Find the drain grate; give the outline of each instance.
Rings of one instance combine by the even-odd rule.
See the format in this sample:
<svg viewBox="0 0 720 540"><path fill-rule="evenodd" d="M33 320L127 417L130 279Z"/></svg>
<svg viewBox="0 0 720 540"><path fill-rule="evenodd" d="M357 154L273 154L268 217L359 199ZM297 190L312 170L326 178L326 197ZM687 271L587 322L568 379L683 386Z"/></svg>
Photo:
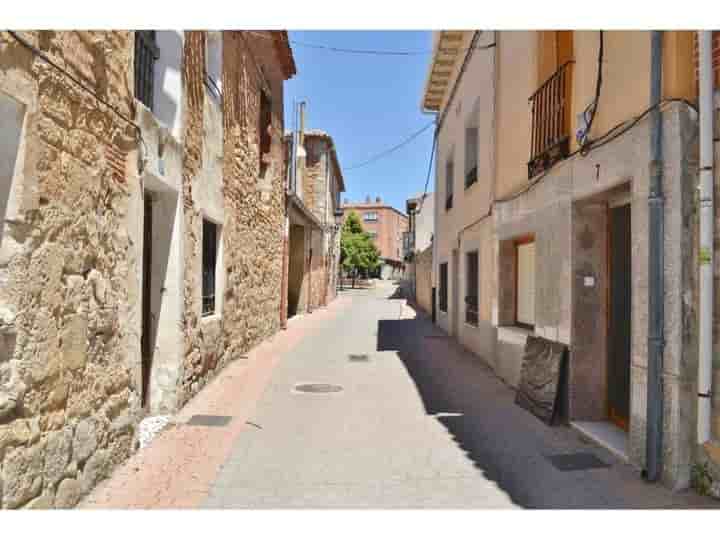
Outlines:
<svg viewBox="0 0 720 540"><path fill-rule="evenodd" d="M581 452L577 453L545 456L557 469L564 472L575 471L599 468L607 468L611 466L604 462L591 453L586 453Z"/></svg>
<svg viewBox="0 0 720 540"><path fill-rule="evenodd" d="M306 393L331 393L338 392L342 391L342 386L330 384L322 383L310 383L306 384L299 384L295 386L295 390L299 392Z"/></svg>
<svg viewBox="0 0 720 540"><path fill-rule="evenodd" d="M348 355L349 361L356 362L365 362L369 361L369 355L367 354L350 354Z"/></svg>
<svg viewBox="0 0 720 540"><path fill-rule="evenodd" d="M429 339L445 339L451 337L447 335L425 335L424 338Z"/></svg>
<svg viewBox="0 0 720 540"><path fill-rule="evenodd" d="M205 426L212 427L218 427L227 425L231 421L232 417L230 416L208 415L193 415L187 423L187 425Z"/></svg>

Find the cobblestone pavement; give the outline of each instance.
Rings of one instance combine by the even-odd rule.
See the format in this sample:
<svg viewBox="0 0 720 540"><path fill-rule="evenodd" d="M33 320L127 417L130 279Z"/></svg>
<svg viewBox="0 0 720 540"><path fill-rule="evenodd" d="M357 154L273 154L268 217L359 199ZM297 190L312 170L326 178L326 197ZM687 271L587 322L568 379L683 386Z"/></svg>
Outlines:
<svg viewBox="0 0 720 540"><path fill-rule="evenodd" d="M513 403L514 393L475 357L448 339L423 337L440 333L424 316L417 316L387 281L376 290L351 292L353 305L328 323L311 338L305 339L281 359L246 428L239 435L201 506L211 508L638 508L717 506L714 502L691 493L673 493L659 485L646 485L635 471L600 448L582 441L571 428L549 428ZM592 452L612 467L561 473L545 456L576 451ZM342 386L342 391L333 393L299 393L293 387L305 383L323 383Z"/></svg>
<svg viewBox="0 0 720 540"><path fill-rule="evenodd" d="M674 493L660 486L643 483L637 472L566 427L550 428L513 403L514 392L497 379L482 362L449 339L424 337L442 334L424 315L416 315L388 281L373 290L347 291L328 308L291 320L287 329L249 353L247 359L231 364L178 414L167 429L121 467L82 502L82 508L378 508L657 508L718 507L718 503L690 492ZM547 456L578 451L591 452L610 466L606 468L562 473L548 461ZM211 427L186 424L195 413L232 416L227 426ZM342 386L342 392L304 394L295 390L296 384L319 383Z"/></svg>

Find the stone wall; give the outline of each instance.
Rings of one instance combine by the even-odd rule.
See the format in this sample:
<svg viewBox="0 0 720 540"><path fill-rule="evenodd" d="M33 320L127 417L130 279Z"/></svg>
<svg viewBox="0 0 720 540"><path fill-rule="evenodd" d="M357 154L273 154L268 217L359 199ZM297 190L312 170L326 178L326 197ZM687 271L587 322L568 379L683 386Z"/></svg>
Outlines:
<svg viewBox="0 0 720 540"><path fill-rule="evenodd" d="M284 156L282 151L283 115L283 74L272 47L267 47L267 39L237 32L223 32L223 183L224 221L222 225L223 257L221 261L224 274L224 291L221 316L208 320L200 318L200 274L197 270L202 245L201 232L202 218L193 198L192 183L206 165L202 163L204 88L202 76L204 63L204 32L187 32L186 37L184 70L185 90L185 134L186 156L183 176L186 230L185 315L185 336L186 352L180 404L186 403L221 368L279 329L282 276L284 209ZM270 165L264 179L259 177L259 96L263 88L272 98L272 139Z"/></svg>
<svg viewBox="0 0 720 540"><path fill-rule="evenodd" d="M124 118L133 118L132 79L133 38L130 32L41 32L21 32L23 37L88 88L82 88L66 74L40 59L6 32L0 33L0 96L21 104L24 118L12 176L12 204L7 204L1 241L0 282L0 335L0 494L3 508L71 507L133 449L134 420L139 404L131 364L126 354L132 329L128 326L127 307L138 299L132 278L138 254L126 235L129 194L137 188L137 131ZM116 112L98 100L108 102Z"/></svg>

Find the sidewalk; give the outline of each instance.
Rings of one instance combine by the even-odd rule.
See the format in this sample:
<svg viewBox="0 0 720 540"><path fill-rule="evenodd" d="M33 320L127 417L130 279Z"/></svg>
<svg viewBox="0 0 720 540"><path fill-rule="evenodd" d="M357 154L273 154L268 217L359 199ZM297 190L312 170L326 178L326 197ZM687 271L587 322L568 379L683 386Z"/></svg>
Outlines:
<svg viewBox="0 0 720 540"><path fill-rule="evenodd" d="M83 509L168 509L197 508L206 497L219 469L227 457L238 434L248 426L248 420L269 380L279 359L306 337L312 334L352 304L352 298L344 296L337 299L326 308L290 322L287 330L280 332L248 353L246 359L239 359L229 365L173 418L170 426L156 437L149 446L140 450L114 471L111 477L98 485L77 507ZM192 415L209 415L232 416L231 422L222 428L187 425Z"/></svg>

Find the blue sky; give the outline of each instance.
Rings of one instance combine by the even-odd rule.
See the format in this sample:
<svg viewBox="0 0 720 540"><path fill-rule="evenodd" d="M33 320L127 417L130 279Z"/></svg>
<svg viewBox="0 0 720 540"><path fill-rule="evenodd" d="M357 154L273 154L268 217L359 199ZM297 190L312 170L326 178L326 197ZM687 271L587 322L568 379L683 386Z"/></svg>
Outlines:
<svg viewBox="0 0 720 540"><path fill-rule="evenodd" d="M306 100L306 127L327 131L334 139L347 190L343 197L355 201L364 199L366 195L382 197L384 201L404 212L406 199L424 189L432 141L432 127L403 148L369 165L353 170L348 169L399 143L431 121L434 116L421 114L420 100L431 55L397 56L381 56L342 53L305 47L291 43L298 73L285 85L285 113L286 129L291 129L293 100ZM289 31L290 39L312 44L355 49L431 51L431 31ZM432 178L428 190L433 191Z"/></svg>

